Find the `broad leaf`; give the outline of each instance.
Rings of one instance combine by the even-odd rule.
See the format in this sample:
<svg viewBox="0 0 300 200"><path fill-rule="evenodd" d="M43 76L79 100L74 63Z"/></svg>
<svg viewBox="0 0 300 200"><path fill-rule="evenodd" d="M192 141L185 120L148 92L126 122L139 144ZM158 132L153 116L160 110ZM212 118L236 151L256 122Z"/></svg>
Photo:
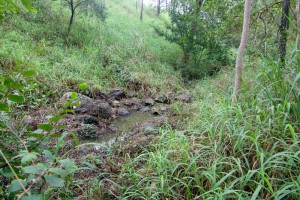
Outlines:
<svg viewBox="0 0 300 200"><path fill-rule="evenodd" d="M9 78L5 78L4 81L4 85L8 88L14 88L15 84L14 80L13 80Z"/></svg>
<svg viewBox="0 0 300 200"><path fill-rule="evenodd" d="M39 154L33 152L29 152L31 153L28 153L22 157L21 162L23 164L30 162L37 159L37 155Z"/></svg>
<svg viewBox="0 0 300 200"><path fill-rule="evenodd" d="M53 126L50 124L42 124L38 126L38 128L44 130L45 131L49 131L53 130Z"/></svg>
<svg viewBox="0 0 300 200"><path fill-rule="evenodd" d="M23 76L30 77L37 75L35 74L37 73L33 70L27 70L29 71L24 71L23 74Z"/></svg>
<svg viewBox="0 0 300 200"><path fill-rule="evenodd" d="M27 186L27 183L23 180L19 179L19 182L18 180L14 180L12 181L8 191L11 192L15 192L21 190L23 190L23 187L25 187ZM20 183L21 181L21 184L24 186L22 187L20 184Z"/></svg>
<svg viewBox="0 0 300 200"><path fill-rule="evenodd" d="M45 178L46 182L50 185L54 187L64 187L64 180L60 178L50 175L46 175Z"/></svg>
<svg viewBox="0 0 300 200"><path fill-rule="evenodd" d="M0 103L0 111L9 112L9 107L5 104L4 103Z"/></svg>
<svg viewBox="0 0 300 200"><path fill-rule="evenodd" d="M46 165L45 165L41 163L38 163L40 164L29 166L23 167L22 169L23 173L32 174L38 174L45 170L47 168Z"/></svg>
<svg viewBox="0 0 300 200"><path fill-rule="evenodd" d="M43 196L41 195L29 195L31 196L26 196L21 198L21 200L43 200Z"/></svg>
<svg viewBox="0 0 300 200"><path fill-rule="evenodd" d="M17 103L23 103L25 101L24 97L17 95L9 95L8 98L9 100L14 102Z"/></svg>
<svg viewBox="0 0 300 200"><path fill-rule="evenodd" d="M83 83L79 85L79 89L82 90L84 90L88 88L88 85L85 83Z"/></svg>

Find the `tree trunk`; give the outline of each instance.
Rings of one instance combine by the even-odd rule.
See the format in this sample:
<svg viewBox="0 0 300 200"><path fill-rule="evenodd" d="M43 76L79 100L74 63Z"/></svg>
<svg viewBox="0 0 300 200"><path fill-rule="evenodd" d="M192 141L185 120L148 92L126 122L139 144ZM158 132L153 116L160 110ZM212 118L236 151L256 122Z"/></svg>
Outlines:
<svg viewBox="0 0 300 200"><path fill-rule="evenodd" d="M205 0L197 0L196 3L197 3L196 6L197 6L196 9L196 13L199 14L200 14L201 8L204 1Z"/></svg>
<svg viewBox="0 0 300 200"><path fill-rule="evenodd" d="M138 0L136 0L136 11L138 11Z"/></svg>
<svg viewBox="0 0 300 200"><path fill-rule="evenodd" d="M140 18L141 22L143 19L143 0L141 0L141 5Z"/></svg>
<svg viewBox="0 0 300 200"><path fill-rule="evenodd" d="M238 51L237 60L236 58L235 75L235 82L233 94L232 98L232 102L234 105L237 101L237 97L241 88L241 84L243 71L243 55L246 47L248 34L249 32L250 19L251 5L251 0L246 0L245 2L244 15L243 28L242 35L239 48Z"/></svg>
<svg viewBox="0 0 300 200"><path fill-rule="evenodd" d="M167 12L168 10L168 0L165 0L165 8Z"/></svg>
<svg viewBox="0 0 300 200"><path fill-rule="evenodd" d="M287 38L289 26L289 16L290 0L283 0L282 3L282 10L281 23L279 29L280 34L279 43L279 52L281 64L282 67L285 67L286 48L287 42Z"/></svg>
<svg viewBox="0 0 300 200"><path fill-rule="evenodd" d="M71 15L68 28L68 35L70 33L72 24L73 24L75 15L75 9L73 1L74 0L70 0L69 3L70 5Z"/></svg>
<svg viewBox="0 0 300 200"><path fill-rule="evenodd" d="M157 16L159 16L161 11L161 0L157 0Z"/></svg>
<svg viewBox="0 0 300 200"><path fill-rule="evenodd" d="M296 53L298 54L299 46L299 36L300 20L300 0L298 0L296 4L296 10L295 8L296 12L296 51L297 49Z"/></svg>

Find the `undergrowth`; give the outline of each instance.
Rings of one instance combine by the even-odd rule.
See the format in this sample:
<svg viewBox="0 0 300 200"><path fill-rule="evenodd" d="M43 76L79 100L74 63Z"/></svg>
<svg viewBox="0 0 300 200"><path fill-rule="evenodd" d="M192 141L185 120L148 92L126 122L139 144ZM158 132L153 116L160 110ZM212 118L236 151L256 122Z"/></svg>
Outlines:
<svg viewBox="0 0 300 200"><path fill-rule="evenodd" d="M182 118L181 130L160 129L161 137L159 144L155 144L125 165L119 178L126 181L126 186L119 186L122 191L121 198L138 199L300 199L300 178L299 173L300 169L299 118L299 65L292 62L286 70L280 70L280 64L265 58L260 62L261 68L247 70L244 85L240 103L234 106L231 105L230 97L233 73L224 70L218 77L202 81L195 87L196 102L185 110L193 113Z"/></svg>

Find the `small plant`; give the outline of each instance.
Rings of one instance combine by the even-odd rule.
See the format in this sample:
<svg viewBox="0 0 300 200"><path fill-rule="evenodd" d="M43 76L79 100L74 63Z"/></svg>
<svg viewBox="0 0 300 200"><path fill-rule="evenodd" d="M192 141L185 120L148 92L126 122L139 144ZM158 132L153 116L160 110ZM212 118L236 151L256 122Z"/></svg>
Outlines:
<svg viewBox="0 0 300 200"><path fill-rule="evenodd" d="M66 127L58 125L59 120L63 118L65 114L74 111L67 109L79 103L76 101L77 93L72 93L71 97L65 102L64 106L59 115L49 117L49 122L39 124L37 129L33 131L21 128L15 125L16 119L19 118L15 113L23 113L18 111L25 105L30 90L34 85L36 72L32 70L25 70L20 67L16 67L14 72L7 76L0 77L0 92L1 96L0 109L0 120L1 124L0 131L0 144L1 148L0 153L0 172L2 176L0 179L1 183L0 188L0 197L7 199L33 199L43 199L54 195L61 196L69 195L65 190L72 182L71 175L78 169L73 159L66 158L67 153L63 153L59 150L63 147L68 135L71 135L74 139L76 144L78 144L77 138L74 133L62 131Z"/></svg>

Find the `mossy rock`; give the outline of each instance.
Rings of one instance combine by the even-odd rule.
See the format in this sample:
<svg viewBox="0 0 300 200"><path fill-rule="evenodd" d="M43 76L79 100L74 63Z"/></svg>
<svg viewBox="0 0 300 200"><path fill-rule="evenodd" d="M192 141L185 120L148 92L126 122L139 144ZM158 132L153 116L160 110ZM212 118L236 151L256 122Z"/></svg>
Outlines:
<svg viewBox="0 0 300 200"><path fill-rule="evenodd" d="M92 124L83 124L77 131L78 137L82 139L94 139L98 137L99 131L98 132L98 127Z"/></svg>

